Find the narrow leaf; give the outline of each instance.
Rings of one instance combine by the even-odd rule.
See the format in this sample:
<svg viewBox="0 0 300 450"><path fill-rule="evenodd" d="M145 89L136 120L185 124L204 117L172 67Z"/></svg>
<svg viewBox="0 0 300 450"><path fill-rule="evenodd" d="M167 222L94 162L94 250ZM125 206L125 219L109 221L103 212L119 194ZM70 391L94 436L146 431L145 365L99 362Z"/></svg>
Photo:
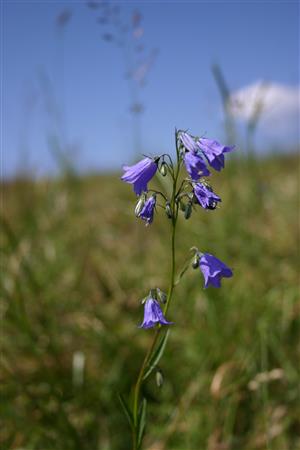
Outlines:
<svg viewBox="0 0 300 450"><path fill-rule="evenodd" d="M124 412L131 427L133 427L134 423L133 421L133 417L131 412L125 400L121 394L118 394L118 397Z"/></svg>
<svg viewBox="0 0 300 450"><path fill-rule="evenodd" d="M142 401L139 415L138 430L138 448L140 448L145 429L146 421L146 416L147 402L145 398Z"/></svg>
<svg viewBox="0 0 300 450"><path fill-rule="evenodd" d="M158 363L162 356L165 349L168 338L170 332L169 328L160 341L156 349L150 358L149 362L148 363L146 371L143 377L143 380L147 380L146 379L151 373Z"/></svg>

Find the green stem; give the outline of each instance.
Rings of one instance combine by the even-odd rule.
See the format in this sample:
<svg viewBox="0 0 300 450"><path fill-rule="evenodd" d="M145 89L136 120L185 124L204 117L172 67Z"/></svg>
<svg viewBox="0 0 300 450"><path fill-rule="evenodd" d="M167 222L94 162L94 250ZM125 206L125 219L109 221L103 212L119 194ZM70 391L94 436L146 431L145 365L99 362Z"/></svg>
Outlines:
<svg viewBox="0 0 300 450"><path fill-rule="evenodd" d="M172 225L171 248L171 271L169 289L166 303L164 309L164 314L166 314L169 308L170 303L175 285L175 270L176 266L175 251L175 247L176 227L178 215L178 206L176 202L177 188L177 183L180 170L180 158L179 151L177 145L177 139L176 141L177 163L177 167L175 175L173 181L173 186L171 204L173 216L172 219Z"/></svg>
<svg viewBox="0 0 300 450"><path fill-rule="evenodd" d="M140 390L142 383L143 376L146 368L147 363L154 349L160 332L160 328L157 328L151 345L148 350L143 361L137 380L134 390L133 413L133 419L134 423L133 432L133 450L138 450L138 437L137 433L138 429L137 427L138 423L138 405Z"/></svg>
<svg viewBox="0 0 300 450"><path fill-rule="evenodd" d="M172 221L172 226L171 247L171 270L169 288L168 292L167 299L164 309L164 314L166 314L168 310L172 296L175 284L175 268L176 264L175 255L175 245L176 229L177 215L178 211L176 211L176 216Z"/></svg>
<svg viewBox="0 0 300 450"><path fill-rule="evenodd" d="M164 314L166 314L168 310L173 293L175 284L175 267L176 263L175 254L175 246L176 228L178 213L178 206L176 202L177 183L180 170L180 159L176 136L175 134L177 158L177 166L175 175L173 177L173 184L171 201L171 205L173 214L172 221L171 248L171 264L170 279L167 300L164 309ZM152 342L145 356L141 367L138 376L134 389L133 408L133 450L138 450L138 409L140 393L141 388L146 367L149 360L155 347L161 330L161 325L156 328Z"/></svg>

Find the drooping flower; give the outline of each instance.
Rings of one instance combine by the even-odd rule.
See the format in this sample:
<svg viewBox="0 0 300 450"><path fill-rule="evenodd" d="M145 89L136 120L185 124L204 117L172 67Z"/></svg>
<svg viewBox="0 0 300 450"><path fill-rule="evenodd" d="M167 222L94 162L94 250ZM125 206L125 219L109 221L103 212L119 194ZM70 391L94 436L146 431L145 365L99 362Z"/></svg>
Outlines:
<svg viewBox="0 0 300 450"><path fill-rule="evenodd" d="M144 318L142 324L138 327L142 328L146 328L145 329L153 327L157 324L166 325L171 325L172 323L173 322L168 322L164 316L159 303L158 301L150 297L145 301L144 308Z"/></svg>
<svg viewBox="0 0 300 450"><path fill-rule="evenodd" d="M151 224L153 220L154 210L156 203L156 197L157 196L153 195L145 201L144 205L140 213L139 212L139 216L142 220L146 221L146 225L147 225Z"/></svg>
<svg viewBox="0 0 300 450"><path fill-rule="evenodd" d="M200 182L194 184L194 193L200 205L205 209L209 209L214 210L217 206L217 202L221 202L221 198L216 194L213 191L210 187Z"/></svg>
<svg viewBox="0 0 300 450"><path fill-rule="evenodd" d="M201 176L209 176L210 172L207 167L204 160L203 159L199 154L192 152L186 152L184 156L184 163L187 171L193 181L198 181Z"/></svg>
<svg viewBox="0 0 300 450"><path fill-rule="evenodd" d="M210 173L203 158L199 153L199 149L198 144L192 136L185 132L181 132L179 135L179 138L185 150L184 156L183 157L185 166L188 173L193 181L197 181L201 176L209 176Z"/></svg>
<svg viewBox="0 0 300 450"><path fill-rule="evenodd" d="M225 146L221 145L218 141L205 138L200 138L197 142L199 148L202 152L208 161L211 167L218 171L224 168L225 162L224 153L231 152L234 148L234 146Z"/></svg>
<svg viewBox="0 0 300 450"><path fill-rule="evenodd" d="M187 133L182 131L179 135L179 138L182 144L187 151L196 153L198 150L197 142L194 139L191 135Z"/></svg>
<svg viewBox="0 0 300 450"><path fill-rule="evenodd" d="M199 266L204 278L205 283L204 287L206 288L210 285L214 287L221 287L221 277L232 277L233 273L231 269L224 264L224 263L214 256L207 253L201 255L199 262Z"/></svg>
<svg viewBox="0 0 300 450"><path fill-rule="evenodd" d="M123 166L124 173L121 179L128 183L133 184L134 191L138 196L143 192L147 191L147 183L152 179L155 174L157 170L157 163L152 158L147 157L134 165L130 166Z"/></svg>

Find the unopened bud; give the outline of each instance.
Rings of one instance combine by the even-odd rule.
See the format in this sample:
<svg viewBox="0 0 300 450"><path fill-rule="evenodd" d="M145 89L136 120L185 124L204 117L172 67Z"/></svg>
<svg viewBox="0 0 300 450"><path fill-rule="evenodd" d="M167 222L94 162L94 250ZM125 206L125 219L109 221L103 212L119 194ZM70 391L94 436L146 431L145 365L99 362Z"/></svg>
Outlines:
<svg viewBox="0 0 300 450"><path fill-rule="evenodd" d="M199 257L197 253L194 258L192 264L193 269L197 269L199 266Z"/></svg>
<svg viewBox="0 0 300 450"><path fill-rule="evenodd" d="M179 202L179 206L181 211L184 212L186 208L186 204L181 200Z"/></svg>
<svg viewBox="0 0 300 450"><path fill-rule="evenodd" d="M138 217L142 210L145 202L145 196L143 193L142 195L139 199L136 205L135 210L135 216Z"/></svg>
<svg viewBox="0 0 300 450"><path fill-rule="evenodd" d="M186 205L185 209L184 214L185 219L189 219L192 213L192 203L190 202Z"/></svg>
<svg viewBox="0 0 300 450"><path fill-rule="evenodd" d="M165 209L166 214L169 219L172 219L173 215L172 213L172 209L170 203L168 202L166 202Z"/></svg>
<svg viewBox="0 0 300 450"><path fill-rule="evenodd" d="M156 377L156 383L159 388L161 388L163 384L164 380L162 372L159 368L156 372L155 379Z"/></svg>
<svg viewBox="0 0 300 450"><path fill-rule="evenodd" d="M167 174L167 164L163 161L160 166L159 168L159 172L160 172L162 176L166 176Z"/></svg>

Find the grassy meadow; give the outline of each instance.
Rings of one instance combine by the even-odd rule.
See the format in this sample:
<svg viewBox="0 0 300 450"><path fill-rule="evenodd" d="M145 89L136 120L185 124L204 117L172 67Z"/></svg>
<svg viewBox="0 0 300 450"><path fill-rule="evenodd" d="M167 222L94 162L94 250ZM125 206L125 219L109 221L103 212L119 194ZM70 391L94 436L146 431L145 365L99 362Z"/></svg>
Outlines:
<svg viewBox="0 0 300 450"><path fill-rule="evenodd" d="M1 412L0 447L4 450L130 450L130 432L118 401L118 391L128 397L153 331L138 329L143 310L139 302L153 286L167 290L169 271L169 248L170 226L161 209L147 229L134 215L135 199L131 186L123 184L117 174L79 177L73 174L49 180L32 181L26 177L2 183L1 246ZM214 254L234 269L234 278L222 280L222 289L203 289L203 279L199 270L190 269L176 288L168 319L174 321L166 350L160 365L165 383L159 389L152 375L143 388L148 401L148 419L145 450L300 450L300 339L298 195L298 169L296 156L273 156L260 161L230 160L223 172L213 175L212 185L222 199L221 207L215 211L196 210L188 221L180 217L177 238L177 262L180 270L192 245Z"/></svg>

